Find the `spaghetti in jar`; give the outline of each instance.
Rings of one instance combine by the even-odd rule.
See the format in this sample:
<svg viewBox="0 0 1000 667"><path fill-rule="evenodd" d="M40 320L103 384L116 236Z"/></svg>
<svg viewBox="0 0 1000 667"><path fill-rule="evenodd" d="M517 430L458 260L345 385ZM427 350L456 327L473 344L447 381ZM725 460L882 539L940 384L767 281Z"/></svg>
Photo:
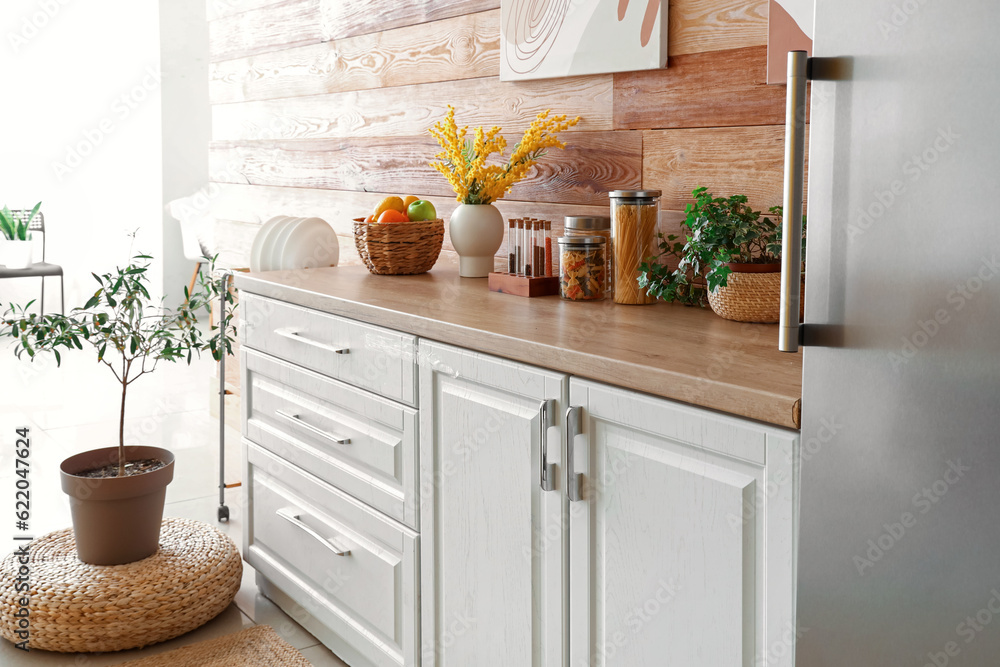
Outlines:
<svg viewBox="0 0 1000 667"><path fill-rule="evenodd" d="M619 304L640 305L655 303L656 299L647 295L646 291L638 286L641 264L657 254L656 231L661 190L617 190L610 192L613 246L614 253L612 282L614 286L614 302Z"/></svg>

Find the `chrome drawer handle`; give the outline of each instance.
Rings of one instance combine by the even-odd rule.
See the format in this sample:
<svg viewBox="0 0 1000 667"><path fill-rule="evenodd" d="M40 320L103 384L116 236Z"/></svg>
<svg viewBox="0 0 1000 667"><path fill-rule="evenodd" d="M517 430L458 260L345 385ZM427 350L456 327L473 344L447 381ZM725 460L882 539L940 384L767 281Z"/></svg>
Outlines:
<svg viewBox="0 0 1000 667"><path fill-rule="evenodd" d="M565 432L566 490L568 499L573 502L582 500L581 489L583 474L575 472L574 459L574 438L580 431L580 419L581 407L571 406L566 410Z"/></svg>
<svg viewBox="0 0 1000 667"><path fill-rule="evenodd" d="M349 354L349 348L337 348L331 345L303 336L299 331L292 329L278 329L274 332L280 336L335 353L336 354Z"/></svg>
<svg viewBox="0 0 1000 667"><path fill-rule="evenodd" d="M351 551L340 546L331 539L325 537L302 521L300 512L293 508L282 508L277 511L277 515L291 523L319 541L333 552L336 556L346 556L350 555Z"/></svg>
<svg viewBox="0 0 1000 667"><path fill-rule="evenodd" d="M539 485L542 491L553 491L555 487L556 465L548 462L547 429L554 425L554 419L556 408L556 401L552 399L546 399L540 404L539 413L539 438L540 474Z"/></svg>
<svg viewBox="0 0 1000 667"><path fill-rule="evenodd" d="M321 429L304 421L299 415L287 413L281 410L276 410L275 414L305 429L318 436L340 445L346 445L351 443L350 438L341 438L327 433Z"/></svg>

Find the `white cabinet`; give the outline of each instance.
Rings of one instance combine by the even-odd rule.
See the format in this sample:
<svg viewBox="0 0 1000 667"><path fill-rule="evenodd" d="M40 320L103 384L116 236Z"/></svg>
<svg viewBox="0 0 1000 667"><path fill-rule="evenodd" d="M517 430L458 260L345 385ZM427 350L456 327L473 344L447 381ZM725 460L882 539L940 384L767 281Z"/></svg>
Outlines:
<svg viewBox="0 0 1000 667"><path fill-rule="evenodd" d="M560 440L558 428L545 428L546 417L556 418L565 402L567 376L421 339L420 400L421 651L422 667L524 667L563 664L564 617L563 562L563 498L558 480ZM543 457L549 462L550 485L542 482Z"/></svg>
<svg viewBox="0 0 1000 667"><path fill-rule="evenodd" d="M794 507L796 434L575 378L570 381L571 414L567 431L573 447L571 474L580 474L578 495L570 501L569 595L570 667L619 667L792 665L794 581Z"/></svg>

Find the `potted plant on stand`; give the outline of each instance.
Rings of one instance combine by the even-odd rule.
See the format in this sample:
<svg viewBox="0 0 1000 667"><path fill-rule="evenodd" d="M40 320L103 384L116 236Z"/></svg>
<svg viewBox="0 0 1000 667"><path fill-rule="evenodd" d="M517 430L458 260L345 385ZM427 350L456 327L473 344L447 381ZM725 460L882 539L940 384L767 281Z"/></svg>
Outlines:
<svg viewBox="0 0 1000 667"><path fill-rule="evenodd" d="M231 352L231 314L221 322L224 341L217 334L207 337L197 326L196 312L218 297L218 286L205 276L194 295L185 287L185 303L174 312L152 302L148 289L149 255L137 254L126 266L102 275L92 274L99 287L82 308L76 308L68 315L40 315L26 312L32 302L22 306L10 305L0 323L0 334L18 339L15 352L19 358L25 353L32 359L41 352L52 351L58 364L62 363L59 348L80 349L86 344L96 351L98 361L109 368L121 386L117 447L106 447L71 456L60 464L62 485L70 500L78 556L86 563L105 565L126 563L148 557L157 551L166 488L173 476L174 455L168 450L155 447L124 444L124 428L128 388L139 378L154 371L160 361L192 360L192 354L208 349L216 359ZM225 295L231 304L232 294Z"/></svg>
<svg viewBox="0 0 1000 667"><path fill-rule="evenodd" d="M460 204L449 219L449 235L460 260L460 277L486 277L494 268L494 256L503 241L504 228L503 217L493 204L507 193L551 147L565 148L565 143L558 140L557 133L578 124L580 117L568 121L564 115L549 118L549 110L539 113L516 145L507 163L502 165L487 165L486 160L495 152L502 158L507 142L497 125L485 132L481 127L474 130L474 139L466 139L467 127L459 129L455 121L455 109L451 105L444 120L435 124L429 131L437 140L443 150L435 156L441 160L429 164L448 179Z"/></svg>
<svg viewBox="0 0 1000 667"><path fill-rule="evenodd" d="M27 218L22 221L18 220L6 205L0 212L0 232L3 236L4 240L0 250L0 264L12 269L24 269L30 267L32 263L32 250L31 235L28 230L31 222L37 214L41 205L40 201L32 210Z"/></svg>
<svg viewBox="0 0 1000 667"><path fill-rule="evenodd" d="M691 305L705 305L706 301L718 315L727 319L748 322L777 322L779 318L781 233L781 224L748 206L746 195L733 195L727 198L714 196L703 186L692 191L695 202L686 206L684 226L691 230L683 244L673 235L660 238L661 256L642 263L639 284L650 295ZM780 218L782 207L771 207L768 212Z"/></svg>

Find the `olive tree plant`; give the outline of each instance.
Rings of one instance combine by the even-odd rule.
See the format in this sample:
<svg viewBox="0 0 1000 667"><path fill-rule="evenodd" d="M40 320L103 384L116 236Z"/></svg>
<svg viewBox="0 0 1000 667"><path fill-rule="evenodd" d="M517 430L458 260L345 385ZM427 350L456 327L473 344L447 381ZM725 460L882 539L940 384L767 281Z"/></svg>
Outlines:
<svg viewBox="0 0 1000 667"><path fill-rule="evenodd" d="M211 327L207 335L197 326L197 312L209 309L212 301L219 299L220 286L210 278L215 259L208 260L210 270L204 272L194 294L184 288L185 300L179 308L171 310L150 298L148 272L152 256L136 253L127 265L103 274L92 273L97 289L83 307L74 308L68 315L28 313L33 301L23 305L9 304L0 323L0 337L16 337L15 353L20 359L24 353L33 359L40 353L52 351L59 366L61 361L60 349L83 349L86 344L96 353L97 361L106 365L120 383L121 391L118 448L118 476L125 476L124 426L128 388L141 377L154 371L160 361L175 362L184 358L190 364L194 355L208 349L217 361L224 354L231 354L234 337L231 308L227 307L218 324ZM227 306L233 303L233 294L227 289L224 294ZM219 336L220 326L223 333L222 342Z"/></svg>

